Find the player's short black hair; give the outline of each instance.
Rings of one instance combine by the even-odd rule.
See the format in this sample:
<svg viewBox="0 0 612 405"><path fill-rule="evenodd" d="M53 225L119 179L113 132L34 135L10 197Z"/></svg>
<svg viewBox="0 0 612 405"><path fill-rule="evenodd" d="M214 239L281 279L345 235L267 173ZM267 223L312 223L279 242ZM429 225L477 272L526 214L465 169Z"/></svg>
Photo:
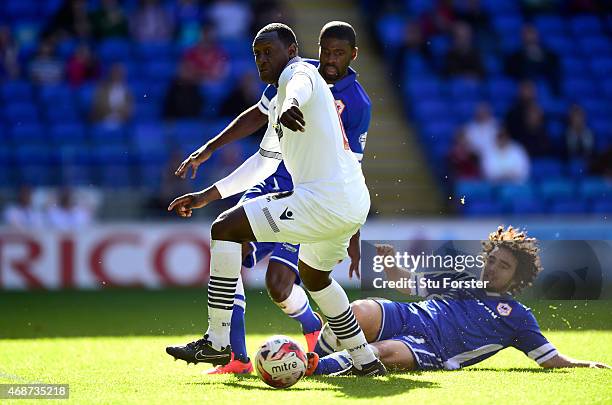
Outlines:
<svg viewBox="0 0 612 405"><path fill-rule="evenodd" d="M280 23L272 23L267 25L260 29L255 38L259 37L261 34L268 33L276 32L279 38L287 48L288 47L293 44L297 44L297 40L294 31L288 26L284 24Z"/></svg>
<svg viewBox="0 0 612 405"><path fill-rule="evenodd" d="M319 39L319 44L323 38L334 38L348 41L352 48L356 47L356 33L353 27L348 23L340 21L331 21L324 25L320 32Z"/></svg>

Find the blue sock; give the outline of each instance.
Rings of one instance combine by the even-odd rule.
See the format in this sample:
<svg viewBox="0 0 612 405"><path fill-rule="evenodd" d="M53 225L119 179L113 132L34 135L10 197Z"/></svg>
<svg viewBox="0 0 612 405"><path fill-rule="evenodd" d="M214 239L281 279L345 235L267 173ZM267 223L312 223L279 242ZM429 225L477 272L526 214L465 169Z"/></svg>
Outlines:
<svg viewBox="0 0 612 405"><path fill-rule="evenodd" d="M288 315L292 318L298 321L301 325L303 334L307 334L322 329L322 324L320 318L317 317L308 302L307 302L305 306L301 311L294 315L292 314Z"/></svg>
<svg viewBox="0 0 612 405"><path fill-rule="evenodd" d="M352 361L347 351L340 351L332 354L321 358L313 374L316 375L328 375L334 373L339 372L346 369L352 365Z"/></svg>
<svg viewBox="0 0 612 405"><path fill-rule="evenodd" d="M234 358L245 363L249 361L246 345L245 316L244 318L245 309L241 306L234 303L231 321L230 338L230 342ZM240 296L236 295L237 300ZM245 300L243 296L241 300Z"/></svg>
<svg viewBox="0 0 612 405"><path fill-rule="evenodd" d="M314 312L310 306L307 295L303 288L296 284L294 284L291 292L285 301L279 303L275 302L285 314L301 323L303 334L311 333L322 328L322 324L320 319Z"/></svg>

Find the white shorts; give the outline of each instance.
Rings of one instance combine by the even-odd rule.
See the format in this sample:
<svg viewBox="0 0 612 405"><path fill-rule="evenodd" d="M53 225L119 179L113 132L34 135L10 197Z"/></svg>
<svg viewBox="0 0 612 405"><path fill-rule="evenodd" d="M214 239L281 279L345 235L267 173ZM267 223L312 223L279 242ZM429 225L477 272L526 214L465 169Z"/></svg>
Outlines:
<svg viewBox="0 0 612 405"><path fill-rule="evenodd" d="M285 242L295 244L300 244L299 259L311 267L323 271L331 271L333 267L347 256L347 250L350 239L362 225L360 223L350 222L327 209L324 205L319 203L315 195L303 188L297 188L292 191L266 195L244 202L243 206L254 234L258 242Z"/></svg>

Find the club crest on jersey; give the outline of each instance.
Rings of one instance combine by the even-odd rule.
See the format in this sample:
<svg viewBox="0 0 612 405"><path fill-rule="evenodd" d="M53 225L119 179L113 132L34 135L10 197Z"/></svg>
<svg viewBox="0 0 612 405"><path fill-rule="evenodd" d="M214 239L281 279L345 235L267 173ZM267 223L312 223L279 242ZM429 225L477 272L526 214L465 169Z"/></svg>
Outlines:
<svg viewBox="0 0 612 405"><path fill-rule="evenodd" d="M508 303L500 302L497 306L497 312L502 316L508 316L511 314L512 310L512 308Z"/></svg>

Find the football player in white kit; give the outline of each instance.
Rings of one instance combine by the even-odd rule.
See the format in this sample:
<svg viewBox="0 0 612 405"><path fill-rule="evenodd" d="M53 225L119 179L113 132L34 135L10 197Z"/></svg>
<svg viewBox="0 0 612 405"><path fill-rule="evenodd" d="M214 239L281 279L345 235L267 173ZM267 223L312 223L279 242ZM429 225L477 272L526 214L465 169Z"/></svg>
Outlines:
<svg viewBox="0 0 612 405"><path fill-rule="evenodd" d="M375 356L353 314L345 291L331 276L332 268L346 257L350 238L365 222L370 206L370 198L359 163L350 149L329 87L315 67L299 59L296 37L290 27L275 22L262 28L254 39L253 50L260 79L277 87L277 95L270 102L268 127L258 151L230 175L204 190L176 198L168 207L183 217L190 217L193 209L204 207L212 201L242 192L273 174L283 159L294 183L294 191L264 196L247 201L221 214L211 226L211 264L208 288L208 329L203 338L191 344L198 360L218 365L227 364L230 360L229 332L235 291L241 267L241 243L251 241L301 243L298 267L304 285L327 319L330 327L353 358L354 365L347 374L374 376L386 374L384 366Z"/></svg>

